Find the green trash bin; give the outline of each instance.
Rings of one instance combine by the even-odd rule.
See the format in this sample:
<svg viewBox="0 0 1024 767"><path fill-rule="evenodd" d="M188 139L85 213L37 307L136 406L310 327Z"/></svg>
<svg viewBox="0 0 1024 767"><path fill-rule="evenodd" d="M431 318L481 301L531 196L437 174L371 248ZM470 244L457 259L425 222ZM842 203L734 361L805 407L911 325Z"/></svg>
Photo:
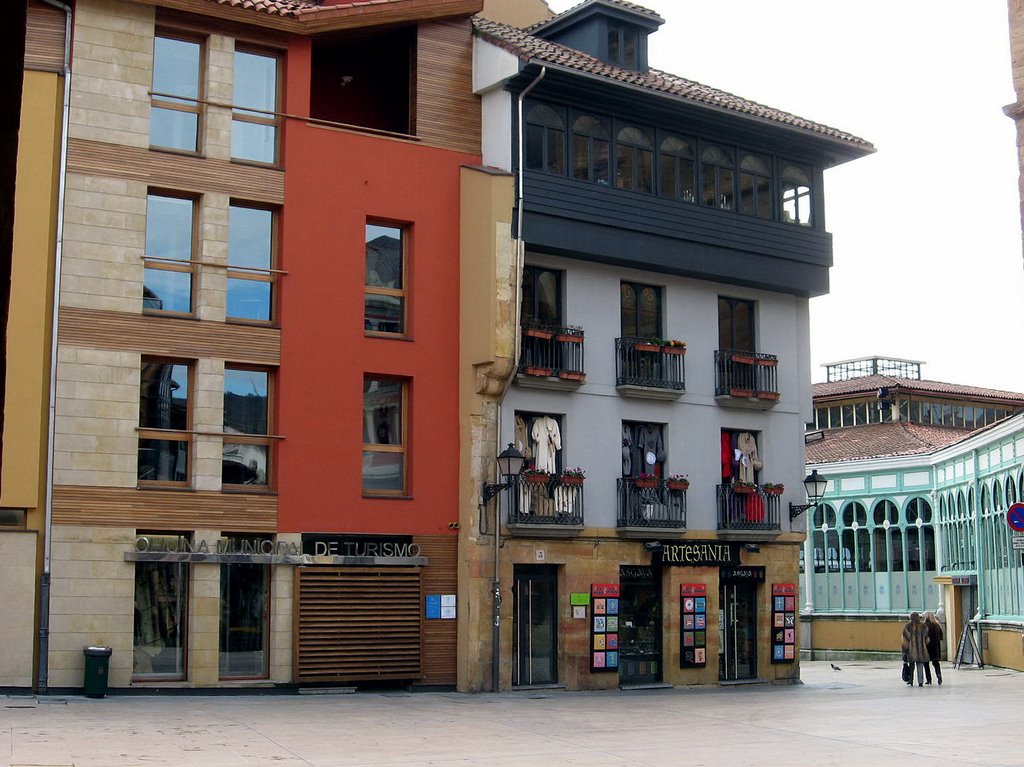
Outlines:
<svg viewBox="0 0 1024 767"><path fill-rule="evenodd" d="M91 646L84 648L85 664L85 674L84 689L86 697L95 698L103 698L108 690L109 660L112 653L112 647Z"/></svg>

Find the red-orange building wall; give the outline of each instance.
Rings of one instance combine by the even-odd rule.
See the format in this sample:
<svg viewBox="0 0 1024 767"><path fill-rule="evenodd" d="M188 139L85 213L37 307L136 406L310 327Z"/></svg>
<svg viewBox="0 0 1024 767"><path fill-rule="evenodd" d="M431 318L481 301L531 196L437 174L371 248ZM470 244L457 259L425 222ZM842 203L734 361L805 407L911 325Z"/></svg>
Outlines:
<svg viewBox="0 0 1024 767"><path fill-rule="evenodd" d="M279 267L288 273L281 278L279 314L282 331L276 433L284 436L278 445L279 531L397 534L456 534L447 526L458 519L459 169L463 164L480 162L479 157L425 146L416 142L318 126L291 119L284 132L285 204L282 214ZM364 373L400 377L408 380L406 498L364 497L362 490L362 405ZM368 219L408 224L405 287L408 302L406 340L372 337L364 334L365 228ZM285 96L287 114L308 114L309 74L308 44L301 40L289 53Z"/></svg>

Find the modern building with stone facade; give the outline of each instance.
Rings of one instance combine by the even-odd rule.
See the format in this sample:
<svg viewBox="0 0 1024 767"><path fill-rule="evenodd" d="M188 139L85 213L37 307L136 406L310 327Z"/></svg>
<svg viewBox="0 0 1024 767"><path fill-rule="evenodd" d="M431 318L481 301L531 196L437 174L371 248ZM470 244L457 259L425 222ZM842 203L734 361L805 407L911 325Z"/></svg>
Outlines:
<svg viewBox="0 0 1024 767"><path fill-rule="evenodd" d="M899 654L902 628L910 612L933 611L945 625L945 658L954 661L963 640L963 660L1024 670L1024 536L1014 530L1008 513L1024 496L1024 394L926 380L921 377L922 362L877 357L829 364L827 382L814 385L814 415L807 434L808 470L816 470L829 481L825 499L807 517L807 540L801 558L803 647L816 658ZM976 646L964 635L965 626L974 636Z"/></svg>
<svg viewBox="0 0 1024 767"><path fill-rule="evenodd" d="M524 29L484 18L475 19L474 88L482 98L483 164L496 171L472 178L474 204L493 212L498 234L479 241L492 263L463 263L463 302L491 300L481 323L463 324L463 440L474 452L462 465L477 480L462 516L461 593L469 595L469 609L460 612L462 689L479 690L553 686L584 690L634 685L790 682L799 678L799 561L807 529L793 506L804 505L804 424L810 417L808 298L827 292L832 240L825 227L823 170L874 151L863 139L651 68L646 40L664 22L656 13L622 0L588 0L568 11ZM503 478L494 459L510 445L526 458L527 472Z"/></svg>
<svg viewBox="0 0 1024 767"><path fill-rule="evenodd" d="M17 308L21 379L8 384L8 402L23 410L6 421L29 435L4 462L3 506L21 509L19 530L0 529L3 586L27 604L5 605L0 686L31 686L34 654L40 690L81 688L85 646L111 647L109 683L113 688L216 687L384 683L455 686L459 469L458 335L462 168L479 166L479 102L471 84L472 15L483 7L479 0L395 0L380 3L79 0L65 10L32 0L29 21L43 18L51 35L38 39L30 22L28 53L44 47L53 60L46 66L27 65L21 152L35 164L19 180L18 212L28 221L15 245L20 285L40 284ZM55 248L60 255L52 466L33 465L46 450L47 292ZM72 24L67 134L60 134L64 20ZM30 604L44 569L52 575L52 589Z"/></svg>

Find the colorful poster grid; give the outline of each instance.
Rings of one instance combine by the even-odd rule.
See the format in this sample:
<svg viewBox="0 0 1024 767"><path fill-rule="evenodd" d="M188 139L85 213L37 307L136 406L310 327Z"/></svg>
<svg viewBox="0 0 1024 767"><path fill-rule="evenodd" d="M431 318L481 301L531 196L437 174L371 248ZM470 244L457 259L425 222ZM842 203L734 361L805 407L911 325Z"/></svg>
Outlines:
<svg viewBox="0 0 1024 767"><path fill-rule="evenodd" d="M680 668L696 668L705 666L707 654L706 646L707 638L707 584L680 584L681 613L681 639Z"/></svg>
<svg viewBox="0 0 1024 767"><path fill-rule="evenodd" d="M772 648L771 657L772 663L794 663L796 656L796 606L797 588L795 584L772 584L771 623Z"/></svg>
<svg viewBox="0 0 1024 767"><path fill-rule="evenodd" d="M591 603L593 610L591 625L591 642L590 647L592 672L617 671L619 666L618 639L619 603L619 584L591 584Z"/></svg>

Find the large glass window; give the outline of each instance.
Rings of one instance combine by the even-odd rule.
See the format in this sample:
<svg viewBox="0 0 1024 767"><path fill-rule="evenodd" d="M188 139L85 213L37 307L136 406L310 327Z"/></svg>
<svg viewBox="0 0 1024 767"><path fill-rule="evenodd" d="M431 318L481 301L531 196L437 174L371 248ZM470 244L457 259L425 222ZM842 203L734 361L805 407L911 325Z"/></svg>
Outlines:
<svg viewBox="0 0 1024 767"><path fill-rule="evenodd" d="M405 318L406 292L404 279L406 235L405 229L397 226L367 223L365 230L366 281L365 298L365 331L400 334L405 332L406 322Z"/></svg>
<svg viewBox="0 0 1024 767"><path fill-rule="evenodd" d="M684 139L669 135L661 141L659 156L659 192L661 196L686 202L694 202L696 188L694 154L691 144Z"/></svg>
<svg viewBox="0 0 1024 767"><path fill-rule="evenodd" d="M806 169L798 165L786 164L782 170L782 221L808 226L812 225L812 197L810 175Z"/></svg>
<svg viewBox="0 0 1024 767"><path fill-rule="evenodd" d="M188 567L185 563L167 562L135 562L133 650L133 679L184 679L186 674L187 600ZM177 550L177 536L162 536L167 539L167 549ZM161 536L147 536L152 542Z"/></svg>
<svg viewBox="0 0 1024 767"><path fill-rule="evenodd" d="M276 56L241 50L236 50L234 60L234 86L233 99L232 148L231 153L233 158L273 164L277 156L277 102L278 60Z"/></svg>
<svg viewBox="0 0 1024 767"><path fill-rule="evenodd" d="M193 255L195 236L195 200L154 194L148 194L147 201L146 240L143 297L144 310L189 314L193 311L192 300L194 270Z"/></svg>
<svg viewBox="0 0 1024 767"><path fill-rule="evenodd" d="M223 563L220 569L220 621L219 644L219 673L221 678L260 678L268 676L268 648L269 566L255 563Z"/></svg>
<svg viewBox="0 0 1024 767"><path fill-rule="evenodd" d="M275 285L274 259L275 217L272 210L232 204L229 211L228 269L227 278L227 318L256 321L270 321L273 317L273 292Z"/></svg>
<svg viewBox="0 0 1024 767"><path fill-rule="evenodd" d="M772 182L770 165L765 159L748 153L741 158L740 169L740 212L746 214L768 219L772 217Z"/></svg>
<svg viewBox="0 0 1024 767"><path fill-rule="evenodd" d="M622 283L620 289L621 337L658 338L662 333L661 300L661 290L656 287L630 283Z"/></svg>
<svg viewBox="0 0 1024 767"><path fill-rule="evenodd" d="M572 141L573 157L573 175L576 179L609 184L609 130L606 121L590 115L581 115L574 120Z"/></svg>
<svg viewBox="0 0 1024 767"><path fill-rule="evenodd" d="M267 486L270 480L269 474L271 447L269 410L271 377L266 370L226 367L224 374L224 400L222 464L222 483L226 485Z"/></svg>
<svg viewBox="0 0 1024 767"><path fill-rule="evenodd" d="M138 484L162 484L187 486L190 482L191 429L190 390L191 386L190 366L185 363L157 360L143 360L141 375L139 419Z"/></svg>
<svg viewBox="0 0 1024 767"><path fill-rule="evenodd" d="M735 199L734 182L735 164L733 156L730 151L714 145L706 145L703 150L701 156L702 200L704 205L727 210L735 210Z"/></svg>
<svg viewBox="0 0 1024 767"><path fill-rule="evenodd" d="M635 70L638 66L638 35L636 29L629 29L615 26L611 26L608 30L607 36L608 48L608 61L625 68Z"/></svg>
<svg viewBox="0 0 1024 767"><path fill-rule="evenodd" d="M200 138L202 44L198 41L162 35L157 35L154 40L154 49L150 130L150 142L151 146L194 152L198 151Z"/></svg>
<svg viewBox="0 0 1024 767"><path fill-rule="evenodd" d="M542 104L532 104L526 114L526 167L531 170L537 170L549 173L564 175L566 171L565 164L565 120L563 112Z"/></svg>
<svg viewBox="0 0 1024 767"><path fill-rule="evenodd" d="M637 127L627 126L618 131L616 143L616 184L621 189L649 193L653 193L654 186L653 167L653 144L647 132Z"/></svg>
<svg viewBox="0 0 1024 767"><path fill-rule="evenodd" d="M369 377L364 377L363 426L363 467L362 476L363 492L370 494L400 494L406 491L406 475L407 453L405 419L406 407L406 386L401 380Z"/></svg>
<svg viewBox="0 0 1024 767"><path fill-rule="evenodd" d="M718 301L719 315L719 349L723 351L742 351L755 352L754 319L754 301L725 297L719 297Z"/></svg>

